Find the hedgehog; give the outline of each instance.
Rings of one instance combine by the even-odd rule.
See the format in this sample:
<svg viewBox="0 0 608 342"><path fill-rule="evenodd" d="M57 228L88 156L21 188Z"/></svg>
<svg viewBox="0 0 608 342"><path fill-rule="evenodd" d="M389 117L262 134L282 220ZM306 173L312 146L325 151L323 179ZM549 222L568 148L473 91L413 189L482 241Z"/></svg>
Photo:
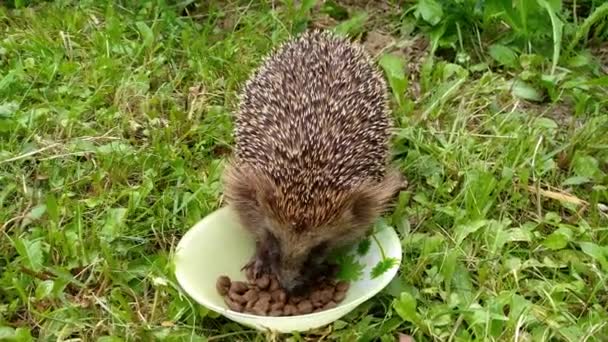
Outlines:
<svg viewBox="0 0 608 342"><path fill-rule="evenodd" d="M225 200L235 211L242 225L254 235L256 241L255 254L243 268L251 271L255 277L270 273L276 275L282 287L290 293L302 290L317 275L330 252L358 241L366 235L376 219L386 210L406 181L389 160L389 143L392 126L386 82L368 54L359 44L329 31L315 29L306 32L285 42L269 54L246 82L240 94L234 129L235 149L226 166L223 178Z"/></svg>

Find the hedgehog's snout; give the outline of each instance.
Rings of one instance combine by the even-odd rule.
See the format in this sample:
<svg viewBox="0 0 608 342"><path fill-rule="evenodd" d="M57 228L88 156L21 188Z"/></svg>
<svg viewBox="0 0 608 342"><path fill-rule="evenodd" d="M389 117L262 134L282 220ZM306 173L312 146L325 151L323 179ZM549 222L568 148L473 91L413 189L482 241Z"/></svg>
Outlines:
<svg viewBox="0 0 608 342"><path fill-rule="evenodd" d="M301 271L298 269L282 269L279 273L278 279L283 289L292 295L302 292L306 285L306 283Z"/></svg>
<svg viewBox="0 0 608 342"><path fill-rule="evenodd" d="M314 272L307 263L301 263L288 260L284 260L280 264L277 274L278 275L278 279L282 287L291 295L296 295L305 291L310 285L312 281Z"/></svg>
<svg viewBox="0 0 608 342"><path fill-rule="evenodd" d="M303 263L297 266L284 264L280 266L277 273L280 284L290 295L299 295L307 291L311 287L314 282L315 278L319 276L321 272L328 271L320 265L311 261L310 258Z"/></svg>

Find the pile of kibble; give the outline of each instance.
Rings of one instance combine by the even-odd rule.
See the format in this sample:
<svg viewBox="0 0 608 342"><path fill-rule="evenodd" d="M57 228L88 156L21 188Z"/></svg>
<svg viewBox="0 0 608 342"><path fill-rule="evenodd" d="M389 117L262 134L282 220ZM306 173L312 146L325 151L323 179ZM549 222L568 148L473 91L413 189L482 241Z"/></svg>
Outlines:
<svg viewBox="0 0 608 342"><path fill-rule="evenodd" d="M228 276L220 276L216 284L218 292L224 297L224 301L231 310L239 312L249 313L261 316L294 316L323 311L336 307L338 303L343 301L349 288L349 283L343 281L337 282L327 278L319 278L313 286L315 290L309 291L306 295L296 296L288 296L274 276L264 275L255 280L248 274L248 282L232 281Z"/></svg>

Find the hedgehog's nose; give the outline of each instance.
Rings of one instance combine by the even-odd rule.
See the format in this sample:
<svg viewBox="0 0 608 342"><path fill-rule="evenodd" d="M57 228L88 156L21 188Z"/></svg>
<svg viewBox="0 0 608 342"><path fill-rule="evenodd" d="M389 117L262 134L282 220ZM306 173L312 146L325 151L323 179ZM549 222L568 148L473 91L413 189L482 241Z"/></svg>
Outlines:
<svg viewBox="0 0 608 342"><path fill-rule="evenodd" d="M280 283L282 288L289 294L294 295L301 290L303 284L301 282L297 281L294 279L280 279Z"/></svg>
<svg viewBox="0 0 608 342"><path fill-rule="evenodd" d="M290 271L283 271L281 275L278 279L282 287L288 294L293 295L297 295L297 293L302 292L305 286L304 282L300 278L300 274L296 272Z"/></svg>
<svg viewBox="0 0 608 342"><path fill-rule="evenodd" d="M303 284L297 284L297 285L285 290L289 296L303 296L305 295L307 291L307 287Z"/></svg>

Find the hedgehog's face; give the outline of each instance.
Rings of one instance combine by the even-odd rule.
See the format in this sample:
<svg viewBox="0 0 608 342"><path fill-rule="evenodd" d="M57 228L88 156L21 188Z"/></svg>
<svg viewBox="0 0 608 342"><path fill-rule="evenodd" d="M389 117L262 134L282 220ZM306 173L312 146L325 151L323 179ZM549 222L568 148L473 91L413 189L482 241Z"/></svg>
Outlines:
<svg viewBox="0 0 608 342"><path fill-rule="evenodd" d="M294 234L285 234L283 229L287 229L287 227L274 223L267 225L267 235L272 236L269 240L271 243L267 246L269 258L266 261L271 272L276 275L283 288L292 293L297 293L301 290L305 289L318 273L320 264L326 251L324 243L314 244L309 236L303 235L295 245L293 239L298 236Z"/></svg>
<svg viewBox="0 0 608 342"><path fill-rule="evenodd" d="M319 274L322 270L322 264L335 242L342 239L334 234L336 229L328 225L321 227L301 227L295 230L293 224L278 221L271 215L267 215L264 227L266 236L271 237L265 241L271 242L267 247L269 252L267 262L272 273L276 274L283 288L293 293L297 293L307 287Z"/></svg>
<svg viewBox="0 0 608 342"><path fill-rule="evenodd" d="M230 166L225 175L225 195L240 217L242 224L256 236L258 243L255 258L259 265L277 275L281 284L285 289L293 292L306 287L319 271L319 267L333 248L354 242L364 235L389 201L403 185L401 176L396 172L390 172L382 182L365 184L348 192L337 192L330 197L334 201L332 207L325 201L313 201L304 208L299 206L299 200L293 200L293 194L285 194L270 178L250 167L238 167ZM301 216L295 213L327 213L328 207L332 208L331 215L313 216L313 220L301 220ZM311 225L305 222L316 222Z"/></svg>

